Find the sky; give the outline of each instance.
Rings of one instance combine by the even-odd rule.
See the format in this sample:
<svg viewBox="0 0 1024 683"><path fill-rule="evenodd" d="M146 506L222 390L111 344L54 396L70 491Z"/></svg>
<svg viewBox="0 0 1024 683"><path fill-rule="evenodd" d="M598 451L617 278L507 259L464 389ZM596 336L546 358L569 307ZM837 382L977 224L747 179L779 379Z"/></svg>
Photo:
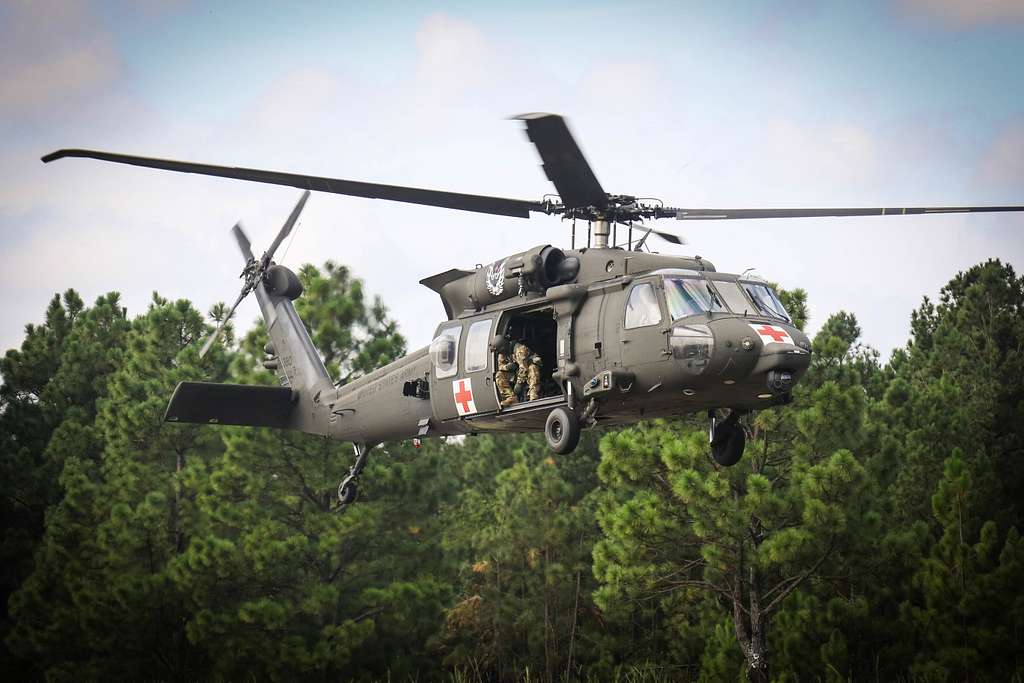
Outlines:
<svg viewBox="0 0 1024 683"><path fill-rule="evenodd" d="M94 2L1 0L0 25L0 351L20 345L26 323L39 323L53 294L74 287L88 303L107 291L118 291L131 316L144 313L153 295L191 299L202 311L237 296L242 261L228 230L241 219L258 254L272 239L299 196L299 190L74 159L43 165L38 157L61 147L78 147L533 200L554 191L513 115L538 110L563 114L602 184L608 192L661 198L668 205L698 208L1024 204L1024 3L1019 0L901 0L849 3L812 1L484 3L474 2ZM993 257L1024 271L1024 213L946 216L657 223L686 237L686 246L656 245L661 252L703 256L727 273L748 270L809 295L811 333L833 312L852 311L860 322L863 340L886 356L908 340L910 312L959 271ZM453 267L471 268L540 244L569 245L569 225L549 216L526 220L314 193L292 238L279 248L277 260L293 268L330 259L348 265L388 307L412 349L427 344L444 314L441 301L417 281ZM259 314L252 298L239 308L237 327L247 329Z"/></svg>

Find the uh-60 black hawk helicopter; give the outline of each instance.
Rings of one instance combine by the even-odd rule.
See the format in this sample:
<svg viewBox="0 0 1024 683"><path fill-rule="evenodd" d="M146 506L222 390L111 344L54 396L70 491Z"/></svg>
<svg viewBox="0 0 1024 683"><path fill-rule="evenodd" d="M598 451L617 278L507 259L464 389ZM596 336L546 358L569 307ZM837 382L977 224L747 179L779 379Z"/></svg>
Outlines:
<svg viewBox="0 0 1024 683"><path fill-rule="evenodd" d="M560 115L530 114L520 117L558 194L537 202L73 149L49 153L42 161L78 157L303 188L307 190L268 250L258 260L239 225L233 230L245 261L243 289L223 324L245 296L254 291L269 333L266 366L277 371L282 387L183 382L175 389L164 419L175 422L288 428L354 443L356 460L338 490L340 504L352 503L369 448L381 442L483 432L544 432L549 447L558 454L574 450L582 428L704 411L710 416L710 452L720 465L733 465L743 453L745 437L738 419L749 411L789 402L792 388L810 364L810 346L766 281L718 272L708 260L641 251L651 234L678 244L680 239L642 224L650 219L711 220L1021 211L1024 206L788 209L690 209L667 207L657 200L605 193ZM522 218L534 212L573 220L572 249L542 245L470 270L451 269L420 281L440 295L448 319L439 325L431 344L344 386L335 386L292 303L303 291L294 272L271 260L277 248L293 227L311 190ZM544 369L543 380L530 395L505 399L497 362L513 354L515 344L524 344L533 363ZM575 220L588 222L586 247L575 249ZM204 354L221 331L219 327L203 349ZM616 245L620 225L626 239Z"/></svg>

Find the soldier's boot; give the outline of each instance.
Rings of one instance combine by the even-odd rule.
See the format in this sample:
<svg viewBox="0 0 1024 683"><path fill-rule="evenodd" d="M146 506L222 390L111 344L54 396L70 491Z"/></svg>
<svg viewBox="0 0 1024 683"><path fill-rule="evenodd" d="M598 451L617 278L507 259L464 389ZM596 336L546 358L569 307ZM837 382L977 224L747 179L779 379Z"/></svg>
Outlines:
<svg viewBox="0 0 1024 683"><path fill-rule="evenodd" d="M506 407L518 402L518 401L509 383L505 382L500 382L497 386L501 406Z"/></svg>

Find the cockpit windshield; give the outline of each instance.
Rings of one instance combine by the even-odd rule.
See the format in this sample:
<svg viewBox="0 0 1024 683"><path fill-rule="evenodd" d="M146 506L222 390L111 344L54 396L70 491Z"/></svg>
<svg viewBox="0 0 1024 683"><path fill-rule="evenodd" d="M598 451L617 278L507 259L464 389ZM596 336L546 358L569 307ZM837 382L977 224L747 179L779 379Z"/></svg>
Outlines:
<svg viewBox="0 0 1024 683"><path fill-rule="evenodd" d="M707 312L723 312L727 310L712 287L704 279L687 278L668 276L665 279L665 293L671 319L675 320L687 316Z"/></svg>
<svg viewBox="0 0 1024 683"><path fill-rule="evenodd" d="M748 294L759 312L765 315L789 322L792 320L773 290L765 284L754 282L742 282L741 284Z"/></svg>

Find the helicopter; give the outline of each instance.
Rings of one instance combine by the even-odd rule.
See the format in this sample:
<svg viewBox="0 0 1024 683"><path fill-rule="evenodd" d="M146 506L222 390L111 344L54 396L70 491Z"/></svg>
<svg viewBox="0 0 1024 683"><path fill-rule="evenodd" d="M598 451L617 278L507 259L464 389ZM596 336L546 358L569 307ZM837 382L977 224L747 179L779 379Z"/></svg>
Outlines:
<svg viewBox="0 0 1024 683"><path fill-rule="evenodd" d="M275 371L281 386L256 386L185 381L175 387L164 420L177 423L256 426L296 430L353 443L356 459L338 488L339 509L353 502L371 447L389 441L504 432L543 432L549 449L561 455L574 450L582 430L703 411L708 416L710 453L720 467L738 463L746 446L741 417L755 410L790 403L793 388L811 363L810 339L796 327L770 283L757 277L719 272L707 259L655 253L646 246L651 235L677 245L683 240L646 223L657 219L712 220L865 216L1022 211L1024 206L777 209L692 209L667 206L659 200L605 192L561 115L534 112L518 116L558 194L530 201L67 148L42 157L43 162L75 157L302 188L303 194L269 248L257 259L240 224L231 229L245 261L241 294L200 352L205 355L244 298L254 293L269 332L264 367ZM419 281L439 295L446 314L429 345L340 387L331 379L292 303L304 292L296 273L272 260L277 248L292 230L312 190L518 218L544 213L573 222L570 249L544 244L468 269L452 268ZM521 380L525 363L536 366L528 394L509 392L509 366ZM576 248L576 221L587 223L586 245Z"/></svg>

